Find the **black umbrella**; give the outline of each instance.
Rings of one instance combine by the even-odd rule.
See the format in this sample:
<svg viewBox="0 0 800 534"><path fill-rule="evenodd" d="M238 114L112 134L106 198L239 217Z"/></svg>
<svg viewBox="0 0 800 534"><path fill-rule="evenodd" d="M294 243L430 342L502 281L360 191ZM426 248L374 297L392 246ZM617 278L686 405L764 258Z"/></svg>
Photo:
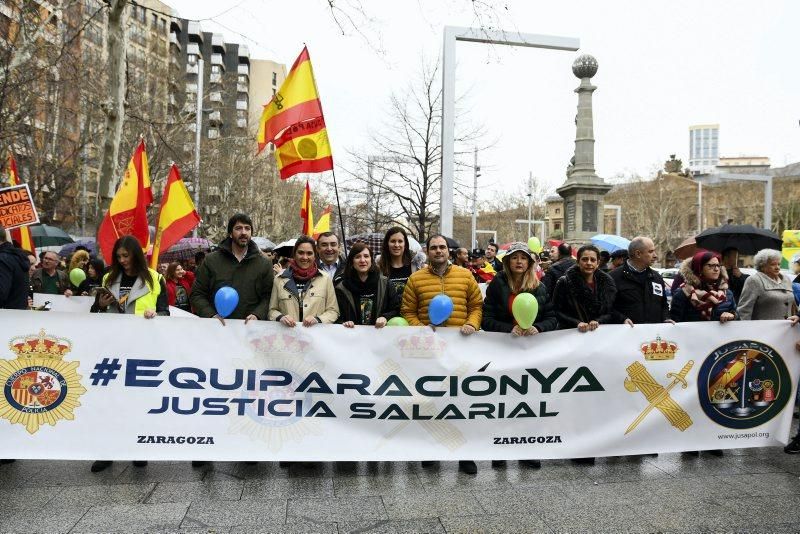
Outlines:
<svg viewBox="0 0 800 534"><path fill-rule="evenodd" d="M66 232L59 228L43 224L30 226L31 234L35 246L38 247L53 246L62 245L74 242L73 238Z"/></svg>
<svg viewBox="0 0 800 534"><path fill-rule="evenodd" d="M455 249L460 248L460 244L454 239L449 237L445 237L449 249Z"/></svg>
<svg viewBox="0 0 800 534"><path fill-rule="evenodd" d="M728 248L735 248L743 255L752 255L763 249L773 249L780 250L782 246L782 240L778 235L769 230L757 228L751 225L724 225L720 227L706 229L695 237L697 247L712 251L721 252Z"/></svg>

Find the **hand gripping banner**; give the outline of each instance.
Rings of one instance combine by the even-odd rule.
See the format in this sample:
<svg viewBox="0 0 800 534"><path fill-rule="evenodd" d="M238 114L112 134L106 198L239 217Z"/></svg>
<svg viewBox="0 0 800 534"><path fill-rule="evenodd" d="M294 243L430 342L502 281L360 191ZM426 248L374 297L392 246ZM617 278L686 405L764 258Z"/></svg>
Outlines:
<svg viewBox="0 0 800 534"><path fill-rule="evenodd" d="M800 327L790 328L788 321L665 324L628 326L604 325L594 332L562 331L521 338L483 331L465 338L456 329L419 327L347 328L337 325L289 328L274 322L219 321L167 316L148 320L134 316L0 311L0 458L200 460L327 461L571 458L781 445L788 441L800 361L795 345L800 337Z"/></svg>

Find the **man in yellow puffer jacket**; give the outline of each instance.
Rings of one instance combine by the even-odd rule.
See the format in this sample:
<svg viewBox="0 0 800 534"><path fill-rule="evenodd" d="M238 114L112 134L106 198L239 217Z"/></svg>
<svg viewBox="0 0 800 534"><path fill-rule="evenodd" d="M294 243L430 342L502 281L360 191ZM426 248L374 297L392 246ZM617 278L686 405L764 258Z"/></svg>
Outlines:
<svg viewBox="0 0 800 534"><path fill-rule="evenodd" d="M448 264L448 249L446 240L441 234L429 237L427 249L428 266L412 274L407 283L403 294L401 310L402 315L411 326L430 325L428 314L429 303L436 295L445 294L451 298L454 304L452 313L443 326L454 327L461 327L461 332L466 335L472 334L480 328L482 316L482 298L480 289L472 274L468 269Z"/></svg>
<svg viewBox="0 0 800 534"><path fill-rule="evenodd" d="M428 307L431 300L440 293L451 297L454 305L452 313L443 326L460 327L461 334L470 335L480 328L482 317L482 297L480 289L471 272L465 268L448 264L448 246L445 237L437 234L430 237L427 242L428 266L413 273L409 278L404 289L401 308L401 314L411 326L429 325ZM477 474L477 466L473 460L461 460L458 467L462 472L472 475ZM422 461L423 467L429 467L436 462L430 461Z"/></svg>

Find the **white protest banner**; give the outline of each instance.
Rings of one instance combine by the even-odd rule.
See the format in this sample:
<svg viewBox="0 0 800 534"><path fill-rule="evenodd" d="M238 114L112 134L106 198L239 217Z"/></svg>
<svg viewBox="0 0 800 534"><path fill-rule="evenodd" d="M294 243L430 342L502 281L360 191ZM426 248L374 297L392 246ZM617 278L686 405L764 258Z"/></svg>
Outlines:
<svg viewBox="0 0 800 534"><path fill-rule="evenodd" d="M46 305L47 310L55 312L78 313L90 313L91 307L95 300L95 297L74 295L70 297L66 297L62 295L58 295L39 293L34 293L33 300L35 309ZM170 316L177 317L195 317L193 314L172 306L169 306Z"/></svg>
<svg viewBox="0 0 800 534"><path fill-rule="evenodd" d="M203 460L418 460L568 458L780 445L788 440L800 361L794 345L800 337L800 327L790 328L788 321L601 326L596 332L561 331L523 338L483 331L465 338L456 329L343 327L339 325L288 328L276 322L227 320L227 327L212 319L160 317L150 320L128 315L0 311L0 458Z"/></svg>

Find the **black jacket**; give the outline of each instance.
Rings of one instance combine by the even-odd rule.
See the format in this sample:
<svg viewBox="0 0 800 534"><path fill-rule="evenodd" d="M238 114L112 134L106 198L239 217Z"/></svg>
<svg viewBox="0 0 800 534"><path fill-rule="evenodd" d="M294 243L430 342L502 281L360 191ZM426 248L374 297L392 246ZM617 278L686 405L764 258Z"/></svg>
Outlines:
<svg viewBox="0 0 800 534"><path fill-rule="evenodd" d="M566 258L560 259L551 265L549 269L545 273L541 281L546 287L550 301L553 301L555 286L557 282L567 271L570 268L576 264L576 260L570 256Z"/></svg>
<svg viewBox="0 0 800 534"><path fill-rule="evenodd" d="M216 292L223 286L233 287L238 292L239 298L238 306L229 317L233 319L244 319L252 313L262 320L267 320L270 297L273 285L274 273L272 266L261 254L256 244L251 240L244 258L239 262L232 251L232 240L227 238L220 243L217 250L208 255L197 270L190 297L191 306L199 317L213 317L216 313L214 302Z"/></svg>
<svg viewBox="0 0 800 534"><path fill-rule="evenodd" d="M487 287L485 298L483 302L481 328L487 331L511 333L515 322L508 305L511 294L511 289L505 272L499 272ZM534 325L539 332L556 330L559 326L552 305L549 301L547 291L544 285L540 284L535 291L527 291L536 297L539 306L539 310Z"/></svg>
<svg viewBox="0 0 800 534"><path fill-rule="evenodd" d="M621 267L614 270L610 273L616 287L617 291L614 307L618 322L623 322L627 319L631 319L634 324L659 323L669 320L669 311L666 288L662 277L655 271L648 267L642 281L631 268L626 261Z"/></svg>
<svg viewBox="0 0 800 534"><path fill-rule="evenodd" d="M30 286L28 275L30 264L26 254L8 242L1 242L0 247L0 309L15 309L24 310L28 309L28 297Z"/></svg>
<svg viewBox="0 0 800 534"><path fill-rule="evenodd" d="M389 283L387 278L380 273L376 273L378 277L375 302L377 312L373 318L384 317L388 320L400 315L401 296L395 290L393 285ZM361 315L358 311L353 293L347 288L343 279L335 285L335 291L340 313L337 323L341 324L350 320L359 326L361 323Z"/></svg>
<svg viewBox="0 0 800 534"><path fill-rule="evenodd" d="M575 328L581 322L589 322L594 320L601 324L614 323L615 319L613 304L617 291L610 275L598 270L594 274L595 288L594 292L584 281L578 265L574 265L567 272L556 284L553 300L553 304L558 321L560 329Z"/></svg>

